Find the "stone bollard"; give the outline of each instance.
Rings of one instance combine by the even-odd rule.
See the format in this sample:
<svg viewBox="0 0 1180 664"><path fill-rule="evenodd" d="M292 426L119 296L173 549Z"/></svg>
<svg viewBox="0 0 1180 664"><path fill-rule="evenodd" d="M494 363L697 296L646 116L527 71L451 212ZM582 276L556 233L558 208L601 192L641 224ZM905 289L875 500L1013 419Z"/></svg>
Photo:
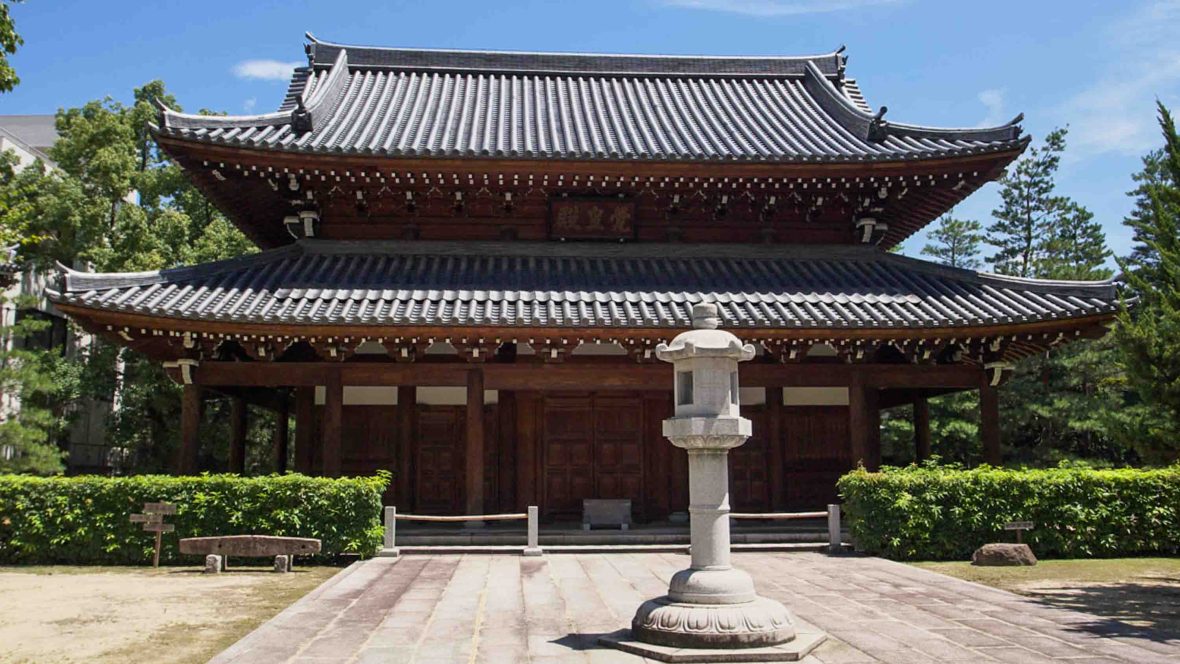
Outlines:
<svg viewBox="0 0 1180 664"><path fill-rule="evenodd" d="M538 543L539 536L538 529L538 506L527 506L527 547L523 550L522 555L527 556L539 556L543 553Z"/></svg>
<svg viewBox="0 0 1180 664"><path fill-rule="evenodd" d="M274 571L280 573L287 573L291 571L292 564L292 556L288 555L277 555L274 560Z"/></svg>
<svg viewBox="0 0 1180 664"><path fill-rule="evenodd" d="M203 573L208 574L220 574L223 568L222 563L222 556L214 554L210 554L205 557L205 565Z"/></svg>

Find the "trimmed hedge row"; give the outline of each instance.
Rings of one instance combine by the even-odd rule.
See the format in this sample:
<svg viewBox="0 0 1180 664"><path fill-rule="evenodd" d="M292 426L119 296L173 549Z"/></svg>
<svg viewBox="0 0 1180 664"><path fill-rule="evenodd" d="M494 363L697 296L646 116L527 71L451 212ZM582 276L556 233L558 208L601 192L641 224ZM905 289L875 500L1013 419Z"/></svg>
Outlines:
<svg viewBox="0 0 1180 664"><path fill-rule="evenodd" d="M241 534L263 534L320 538L322 544L321 561L344 552L370 556L378 549L382 536L381 497L391 477L387 472L372 478L322 478L294 474L244 478L235 475L102 477L96 476L58 477L0 476L0 564L141 564L150 560L155 537L128 519L131 514L141 512L144 502L175 503L178 513L164 519L176 526L175 533L164 534L161 562L193 562L192 557L180 557L177 542L182 537Z"/></svg>
<svg viewBox="0 0 1180 664"><path fill-rule="evenodd" d="M1002 531L1004 524L1013 521L1033 521L1036 527L1023 536L1038 557L1105 557L1154 554L1176 554L1180 549L1180 466L1153 470L1126 469L1104 470L1070 468L1015 470L987 467L970 470L911 466L872 473L859 469L843 476L837 483L858 549L899 560L966 560L976 548L987 542L1013 541L1014 533Z"/></svg>

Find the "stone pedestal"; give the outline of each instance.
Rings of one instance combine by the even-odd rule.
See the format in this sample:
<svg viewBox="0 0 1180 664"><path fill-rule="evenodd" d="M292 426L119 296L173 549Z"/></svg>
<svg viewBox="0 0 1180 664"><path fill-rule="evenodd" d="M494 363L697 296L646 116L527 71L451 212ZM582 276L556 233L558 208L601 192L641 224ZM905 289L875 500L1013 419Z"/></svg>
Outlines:
<svg viewBox="0 0 1180 664"><path fill-rule="evenodd" d="M644 602L634 615L630 634L603 637L604 644L661 661L762 661L793 661L803 657L826 638L820 633L798 635L788 610L777 601L758 596L749 574L730 565L730 515L727 457L729 450L744 443L752 433L750 421L739 415L737 363L754 357L754 349L729 333L715 329L718 323L716 306L707 303L693 307L694 329L657 348L657 358L675 364L676 414L663 422L663 433L676 446L687 450L689 465L691 566L673 575L667 595Z"/></svg>

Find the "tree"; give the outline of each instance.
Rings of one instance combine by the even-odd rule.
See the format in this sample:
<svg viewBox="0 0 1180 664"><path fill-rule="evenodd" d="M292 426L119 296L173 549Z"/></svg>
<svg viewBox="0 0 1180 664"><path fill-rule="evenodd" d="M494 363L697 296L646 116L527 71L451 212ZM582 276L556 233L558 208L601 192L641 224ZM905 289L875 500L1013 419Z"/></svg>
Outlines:
<svg viewBox="0 0 1180 664"><path fill-rule="evenodd" d="M63 454L52 439L60 424L49 404L58 387L54 382L52 369L54 358L53 353L23 348L23 341L44 328L47 324L36 319L19 317L14 324L0 327L0 394L4 394L5 402L0 409L0 472L11 472L41 474L56 474L64 471ZM14 302L17 307L28 306L28 302ZM11 304L7 299L0 298L0 305Z"/></svg>
<svg viewBox="0 0 1180 664"><path fill-rule="evenodd" d="M1108 278L1112 272L1104 264L1112 253L1106 246L1105 233L1100 223L1095 221L1090 211L1074 202L1065 200L1056 216L1050 223L1042 243L1043 254L1038 275L1043 278L1073 280L1095 280Z"/></svg>
<svg viewBox="0 0 1180 664"><path fill-rule="evenodd" d="M1152 180L1140 180L1145 203L1128 222L1135 229L1142 255L1149 257L1145 262L1122 261L1128 285L1140 297L1133 307L1125 307L1120 315L1117 335L1125 360L1128 380L1148 407L1157 411L1167 444L1154 451L1156 461L1175 460L1180 454L1180 373L1180 141L1172 115L1163 104L1157 102L1159 120L1165 143L1159 162L1159 170Z"/></svg>
<svg viewBox="0 0 1180 664"><path fill-rule="evenodd" d="M0 4L0 92L9 92L21 81L9 63L8 56L15 54L18 47L25 42L16 31L15 24L11 16L9 5L23 0L2 0Z"/></svg>
<svg viewBox="0 0 1180 664"><path fill-rule="evenodd" d="M921 255L930 256L939 262L952 267L968 269L977 269L980 265L979 255L982 238L982 226L978 221L958 219L948 213L940 218L937 225L929 234L930 242L921 251Z"/></svg>
<svg viewBox="0 0 1180 664"><path fill-rule="evenodd" d="M996 253L987 259L998 273L1022 277L1035 277L1043 248L1043 239L1066 203L1066 199L1054 195L1056 173L1065 144L1066 129L1060 128L1049 132L1041 146L1031 148L1000 181L1001 205L991 213L995 221L988 227L985 241L996 247Z"/></svg>

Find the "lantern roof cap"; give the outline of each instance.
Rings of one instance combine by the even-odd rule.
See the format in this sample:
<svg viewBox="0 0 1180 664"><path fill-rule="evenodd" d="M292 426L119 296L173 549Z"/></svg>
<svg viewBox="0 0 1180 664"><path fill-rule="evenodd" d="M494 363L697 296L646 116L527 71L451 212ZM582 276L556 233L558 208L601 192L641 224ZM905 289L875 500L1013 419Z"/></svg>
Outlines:
<svg viewBox="0 0 1180 664"><path fill-rule="evenodd" d="M733 334L725 330L718 329L720 325L719 309L716 304L709 302L701 302L693 305L692 310L693 329L679 334L668 344L660 343L656 349L656 355L661 360L669 362L701 357L728 358L737 362L752 359L756 353L752 344L745 344Z"/></svg>

